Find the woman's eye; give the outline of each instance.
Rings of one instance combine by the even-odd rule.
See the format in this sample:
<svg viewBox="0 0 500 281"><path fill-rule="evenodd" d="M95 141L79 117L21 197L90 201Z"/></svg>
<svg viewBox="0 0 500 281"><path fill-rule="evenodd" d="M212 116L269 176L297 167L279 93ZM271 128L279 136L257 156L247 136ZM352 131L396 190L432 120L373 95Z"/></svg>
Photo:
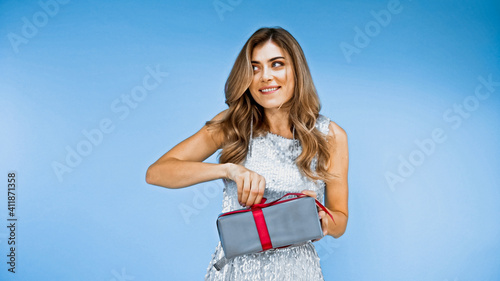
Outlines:
<svg viewBox="0 0 500 281"><path fill-rule="evenodd" d="M274 67L279 67L285 65L281 62L273 62L272 65Z"/></svg>
<svg viewBox="0 0 500 281"><path fill-rule="evenodd" d="M252 67L253 71L257 71L258 70L258 66L254 65Z"/></svg>

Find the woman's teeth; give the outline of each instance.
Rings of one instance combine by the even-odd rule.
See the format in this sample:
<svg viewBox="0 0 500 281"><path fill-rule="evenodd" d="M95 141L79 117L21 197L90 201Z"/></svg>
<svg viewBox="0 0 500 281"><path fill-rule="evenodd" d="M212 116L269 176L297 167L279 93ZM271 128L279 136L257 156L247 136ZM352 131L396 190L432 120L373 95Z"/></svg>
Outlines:
<svg viewBox="0 0 500 281"><path fill-rule="evenodd" d="M274 87L276 88L270 88L261 90L261 92L269 92L277 90L279 87Z"/></svg>

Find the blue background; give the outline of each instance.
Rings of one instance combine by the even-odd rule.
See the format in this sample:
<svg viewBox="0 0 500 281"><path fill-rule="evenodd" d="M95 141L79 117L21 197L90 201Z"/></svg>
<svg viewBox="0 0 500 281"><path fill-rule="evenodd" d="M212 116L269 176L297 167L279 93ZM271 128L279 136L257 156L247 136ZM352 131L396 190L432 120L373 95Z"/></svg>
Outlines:
<svg viewBox="0 0 500 281"><path fill-rule="evenodd" d="M222 184L220 180L176 190L149 185L144 180L147 167L172 147L201 128L205 122L225 108L223 86L238 52L251 34L260 27L278 25L292 32L303 48L323 105L321 112L347 130L350 152L349 193L349 220L346 233L340 238L325 237L317 246L326 280L500 280L500 188L499 174L500 77L499 50L500 4L496 1L332 1L67 1L44 11L43 1L0 1L0 164L4 183L0 193L0 280L202 280L218 240L215 219L221 210ZM16 209L16 274L8 273L7 172L17 172ZM155 85L136 101L124 102L146 80ZM374 16L389 8L396 4L397 12L380 24ZM148 78L148 68L162 72L156 81ZM86 155L79 160L67 156L78 149ZM58 176L53 166L66 165L68 170ZM108 132L96 133L102 122L108 122ZM341 47L349 45L357 51L347 56ZM498 81L487 89L479 79ZM82 131L95 132L92 145ZM473 97L477 87L487 97ZM356 38L358 29L365 33L366 39ZM206 161L216 162L216 154Z"/></svg>

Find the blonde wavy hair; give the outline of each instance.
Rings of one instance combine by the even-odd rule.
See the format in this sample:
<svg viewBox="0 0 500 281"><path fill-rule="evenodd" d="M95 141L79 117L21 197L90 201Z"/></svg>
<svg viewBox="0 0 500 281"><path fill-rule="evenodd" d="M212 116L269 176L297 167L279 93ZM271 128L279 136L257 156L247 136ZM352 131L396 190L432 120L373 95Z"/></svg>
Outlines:
<svg viewBox="0 0 500 281"><path fill-rule="evenodd" d="M327 172L330 155L326 138L315 126L321 106L310 72L307 62L301 47L293 36L283 28L276 27L274 28L260 28L248 39L236 59L225 85L225 91L226 103L229 107L224 117L219 120L205 122L209 128L215 127L223 132L224 138L222 151L219 156L219 163L233 163L240 164L246 159L250 139L251 121L253 117L253 135L265 135L269 130L269 126L266 121L263 108L252 98L249 89L254 74L251 62L253 48L270 40L287 53L291 59L294 71L295 88L292 98L281 107L290 109L289 116L290 130L295 127L295 137L301 142L302 152L295 161L301 172L312 180L326 180L334 176ZM317 155L316 171L312 170L311 164Z"/></svg>

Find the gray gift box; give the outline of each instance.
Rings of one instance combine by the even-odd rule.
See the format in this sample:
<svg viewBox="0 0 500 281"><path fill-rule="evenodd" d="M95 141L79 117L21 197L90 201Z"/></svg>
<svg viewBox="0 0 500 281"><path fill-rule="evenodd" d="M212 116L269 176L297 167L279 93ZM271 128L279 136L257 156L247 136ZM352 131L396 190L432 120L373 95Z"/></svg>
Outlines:
<svg viewBox="0 0 500 281"><path fill-rule="evenodd" d="M269 206L260 208L264 217L270 239L272 244L272 248L278 248L298 244L323 237L323 232L322 230L315 199L311 197L301 197L275 202ZM230 259L236 256L263 251L263 248L257 227L252 209L245 209L221 214L217 220L217 226L221 243L225 255L225 259Z"/></svg>

